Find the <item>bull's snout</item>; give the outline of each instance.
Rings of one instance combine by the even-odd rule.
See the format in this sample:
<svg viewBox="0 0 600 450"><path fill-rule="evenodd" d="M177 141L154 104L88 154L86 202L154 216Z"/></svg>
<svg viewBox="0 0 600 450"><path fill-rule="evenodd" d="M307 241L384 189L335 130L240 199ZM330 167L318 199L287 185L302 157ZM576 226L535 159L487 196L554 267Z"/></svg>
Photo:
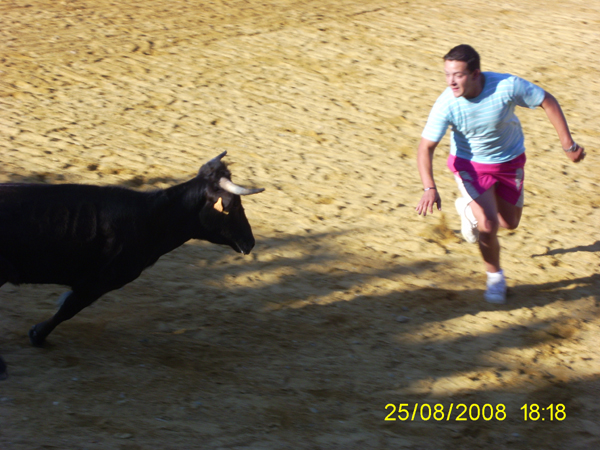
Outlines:
<svg viewBox="0 0 600 450"><path fill-rule="evenodd" d="M254 247L255 243L254 239L250 240L252 241L238 242L237 244L238 248L237 250L241 253L245 255L248 255Z"/></svg>

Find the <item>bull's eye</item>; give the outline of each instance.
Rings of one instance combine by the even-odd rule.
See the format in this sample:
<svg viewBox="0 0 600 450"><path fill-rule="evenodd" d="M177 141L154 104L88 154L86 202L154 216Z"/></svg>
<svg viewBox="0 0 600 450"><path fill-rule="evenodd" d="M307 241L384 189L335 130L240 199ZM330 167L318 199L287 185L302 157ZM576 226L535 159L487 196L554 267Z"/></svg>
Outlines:
<svg viewBox="0 0 600 450"><path fill-rule="evenodd" d="M215 204L213 206L215 210L224 214L230 214L226 211L225 211L222 200L222 197L219 197L219 198Z"/></svg>

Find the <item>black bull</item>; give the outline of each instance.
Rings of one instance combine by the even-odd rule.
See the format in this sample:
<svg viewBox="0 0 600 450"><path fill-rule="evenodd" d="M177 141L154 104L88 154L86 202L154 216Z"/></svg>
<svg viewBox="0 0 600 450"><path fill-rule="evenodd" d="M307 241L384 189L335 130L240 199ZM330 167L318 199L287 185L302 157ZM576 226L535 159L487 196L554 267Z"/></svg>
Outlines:
<svg viewBox="0 0 600 450"><path fill-rule="evenodd" d="M248 189L232 184L230 172L221 160L225 152L202 166L196 177L189 181L163 190L140 192L121 187L72 184L58 185L14 184L0 184L0 286L7 282L14 284L58 284L72 287L55 316L33 326L29 332L31 343L39 347L56 326L72 317L106 293L119 288L139 277L143 270L155 263L161 256L180 246L190 239L198 239L229 246L240 253L248 254L254 246L255 242L250 225L245 215L240 196L260 192L264 189ZM6 366L0 357L0 379L6 376Z"/></svg>

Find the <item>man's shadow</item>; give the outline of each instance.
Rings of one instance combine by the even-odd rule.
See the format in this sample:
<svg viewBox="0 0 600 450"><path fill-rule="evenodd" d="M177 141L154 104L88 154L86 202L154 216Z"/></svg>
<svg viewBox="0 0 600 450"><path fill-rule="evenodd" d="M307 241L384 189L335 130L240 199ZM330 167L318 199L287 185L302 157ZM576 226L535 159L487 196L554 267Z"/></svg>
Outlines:
<svg viewBox="0 0 600 450"><path fill-rule="evenodd" d="M600 241L596 241L595 243L587 246L580 246L567 249L560 249L550 250L543 254L532 255L532 257L548 256L553 255L569 253L582 252L600 252Z"/></svg>

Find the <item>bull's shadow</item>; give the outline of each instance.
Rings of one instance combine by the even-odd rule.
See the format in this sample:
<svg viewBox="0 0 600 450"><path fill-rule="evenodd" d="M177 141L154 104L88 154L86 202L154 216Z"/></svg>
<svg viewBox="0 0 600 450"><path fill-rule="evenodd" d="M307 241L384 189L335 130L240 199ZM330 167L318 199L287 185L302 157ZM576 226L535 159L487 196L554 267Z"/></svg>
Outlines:
<svg viewBox="0 0 600 450"><path fill-rule="evenodd" d="M435 271L440 263L436 261L399 258L396 264L384 265L377 260L381 256L377 251L363 250L366 257L362 258L350 253L340 255L339 250L331 244L334 240L348 238L355 230L326 233L308 233L302 236L288 235L272 238L257 237L256 247L249 256L239 256L205 243L197 243L175 251L162 258L171 261L195 260L202 261L206 271L206 277L212 281L207 287L198 285L200 290L210 297L210 292L219 292L219 297L262 299L266 298L284 307L288 304L297 301L307 300L308 290L311 298L325 297L340 291L351 291L375 278L390 279L404 275L418 276L427 271ZM266 274L280 270L284 273L277 275L276 280L260 283L260 287L248 286L243 282L214 287L218 280L248 276L255 274ZM191 281L197 279L189 264L182 264L177 276ZM271 287L277 291L276 296L270 294ZM152 270L161 270L158 263Z"/></svg>
<svg viewBox="0 0 600 450"><path fill-rule="evenodd" d="M427 276L433 278L441 262L428 260L409 260L400 257L397 264L383 267L361 267L358 259L353 270L336 270L336 263L350 261L353 255L342 256L329 243L334 240L347 237L353 231L340 231L333 233L319 233L296 236L285 235L277 238L257 238L256 252L248 257L235 256L214 248L207 248L207 244L192 250L187 257L199 256L208 249L213 252L209 266L215 280L231 275L238 276L285 266L293 271L278 277L276 281L260 287L250 287L239 284L227 287L227 292L219 291L229 297L260 298L262 294L268 295L269 287L278 286L276 298L269 299L285 308L292 302L308 300L301 285L310 286L311 298L325 297L335 292L350 291L375 278L392 278L404 275L417 276L426 285ZM574 300L598 291L598 281L600 274L594 276L536 284L522 284L509 288L507 305L496 306L483 302L483 289L452 289L432 287L399 291L379 297L358 295L353 301L389 299L396 300L399 307L408 307L406 303L408 298L449 300L469 308L468 313L484 310L509 310L516 306L543 306L559 299ZM285 250L290 248L302 248L302 255L290 257L285 256ZM260 254L279 254L266 262L261 262ZM314 270L317 264L330 270ZM590 248L593 252L598 243L581 248ZM370 257L375 260L378 256L375 252ZM455 314L460 315L466 311L457 310ZM454 280L454 284L464 284L459 280ZM450 311L449 319L455 316Z"/></svg>

